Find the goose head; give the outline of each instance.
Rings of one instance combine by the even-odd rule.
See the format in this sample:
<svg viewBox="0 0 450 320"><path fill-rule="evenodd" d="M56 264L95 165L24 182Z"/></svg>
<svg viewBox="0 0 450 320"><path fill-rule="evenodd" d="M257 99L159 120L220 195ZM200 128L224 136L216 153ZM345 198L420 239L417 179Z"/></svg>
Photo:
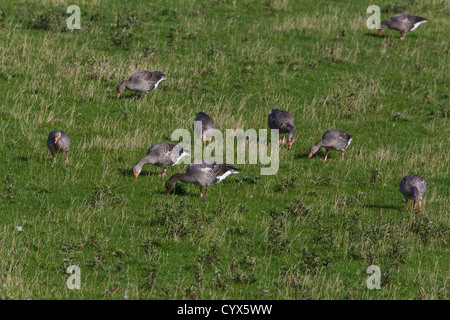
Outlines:
<svg viewBox="0 0 450 320"><path fill-rule="evenodd" d="M318 145L314 145L310 148L310 152L308 156L309 158L313 156L312 155L316 153L320 148L320 146Z"/></svg>

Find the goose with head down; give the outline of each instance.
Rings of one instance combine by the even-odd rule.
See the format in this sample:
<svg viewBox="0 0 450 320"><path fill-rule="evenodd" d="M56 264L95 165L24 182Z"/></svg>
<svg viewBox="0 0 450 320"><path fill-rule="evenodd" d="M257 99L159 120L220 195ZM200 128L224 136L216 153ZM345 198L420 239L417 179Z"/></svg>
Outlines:
<svg viewBox="0 0 450 320"><path fill-rule="evenodd" d="M413 209L415 210L418 203L420 212L421 208L421 203L422 199L426 192L427 184L424 178L419 175L415 174L411 174L404 177L401 181L399 187L399 191L403 194L405 199L406 209L408 208L408 200L413 199Z"/></svg>
<svg viewBox="0 0 450 320"><path fill-rule="evenodd" d="M211 143L212 134L212 130L216 129L215 128L215 125L213 121L210 116L203 112L199 112L197 116L194 121L193 129L198 138L201 138L202 140L203 145L206 146L206 142L207 140ZM201 132L196 132L196 122L201 122Z"/></svg>
<svg viewBox="0 0 450 320"><path fill-rule="evenodd" d="M404 40L407 32L413 31L419 27L422 24L428 22L425 18L404 13L400 13L393 16L389 19L386 19L381 22L379 29L378 36L382 36L381 35L387 25L390 29L400 30L401 34L400 40Z"/></svg>
<svg viewBox="0 0 450 320"><path fill-rule="evenodd" d="M229 175L239 173L237 169L231 165L224 163L220 163L209 160L195 161L189 165L184 173L176 173L167 180L165 184L167 194L174 190L177 180L186 183L192 183L197 184L200 188L200 196L204 198L205 201L207 201L206 195L208 186L210 185L219 183ZM205 192L203 194L203 188L205 188Z"/></svg>
<svg viewBox="0 0 450 320"><path fill-rule="evenodd" d="M139 92L144 92L143 98L146 98L148 92L157 88L161 81L167 80L165 76L162 72L158 71L152 71L154 72L146 71L140 71L135 73L127 80L122 81L117 87L116 91L117 93L117 98L121 98L120 97L123 91L126 88L135 92L131 98L137 98Z"/></svg>
<svg viewBox="0 0 450 320"><path fill-rule="evenodd" d="M69 163L68 155L71 142L71 141L68 135L65 131L60 130L56 130L51 132L50 133L47 140L47 146L49 150L50 151L54 162L56 162L56 154L64 152L66 153L66 158L64 162Z"/></svg>
<svg viewBox="0 0 450 320"><path fill-rule="evenodd" d="M352 137L346 133L340 130L333 129L327 131L323 134L322 139L316 143L310 148L310 152L308 156L309 158L318 151L320 147L324 147L327 149L324 160L326 162L329 151L332 150L341 151L342 159L344 161L344 152L348 147L352 141Z"/></svg>
<svg viewBox="0 0 450 320"><path fill-rule="evenodd" d="M268 117L268 125L270 129L278 129L279 133L283 133L283 138L278 142L281 144L287 144L290 149L295 141L295 121L293 117L289 112L281 110L276 109L272 109L272 111ZM288 138L287 143L284 135L288 134Z"/></svg>
<svg viewBox="0 0 450 320"><path fill-rule="evenodd" d="M168 167L173 166L179 163L181 159L189 155L189 153L183 149L180 145L176 145L172 143L163 142L152 145L148 150L147 155L141 158L133 168L133 173L136 179L138 177L144 164L152 164L161 167L163 170L159 176L163 177L166 176L166 171Z"/></svg>

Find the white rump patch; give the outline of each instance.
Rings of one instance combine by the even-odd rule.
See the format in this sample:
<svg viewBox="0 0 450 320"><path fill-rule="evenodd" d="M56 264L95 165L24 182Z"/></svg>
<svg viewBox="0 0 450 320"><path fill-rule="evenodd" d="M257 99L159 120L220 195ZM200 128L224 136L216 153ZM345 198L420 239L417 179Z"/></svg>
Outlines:
<svg viewBox="0 0 450 320"><path fill-rule="evenodd" d="M236 174L239 173L239 172L235 170L231 170L229 171L228 171L221 176L219 176L217 177L218 181L217 183L221 182L224 179L228 176L232 174Z"/></svg>
<svg viewBox="0 0 450 320"><path fill-rule="evenodd" d="M187 156L189 156L191 155L187 152L183 152L176 160L174 164L172 165L175 165L183 158Z"/></svg>
<svg viewBox="0 0 450 320"><path fill-rule="evenodd" d="M163 77L158 81L157 81L153 90L155 90L160 82L166 80L166 79L167 78Z"/></svg>
<svg viewBox="0 0 450 320"><path fill-rule="evenodd" d="M352 140L352 138L349 139L346 149L347 147L348 149L348 147L350 144Z"/></svg>
<svg viewBox="0 0 450 320"><path fill-rule="evenodd" d="M419 27L417 26L421 26L420 25L427 22L425 19L424 21L422 21L415 23L413 27L410 31L413 31Z"/></svg>

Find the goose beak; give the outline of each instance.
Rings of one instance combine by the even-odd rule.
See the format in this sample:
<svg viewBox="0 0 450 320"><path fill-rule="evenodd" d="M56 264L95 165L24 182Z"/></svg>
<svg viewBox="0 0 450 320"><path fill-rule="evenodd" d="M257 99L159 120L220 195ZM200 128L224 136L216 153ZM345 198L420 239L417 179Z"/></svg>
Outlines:
<svg viewBox="0 0 450 320"><path fill-rule="evenodd" d="M117 99L119 99L121 94L122 93L117 93Z"/></svg>
<svg viewBox="0 0 450 320"><path fill-rule="evenodd" d="M170 194L170 190L168 189L166 189L166 195L169 195Z"/></svg>
<svg viewBox="0 0 450 320"><path fill-rule="evenodd" d="M136 180L137 179L139 175L138 173L134 172L134 176Z"/></svg>
<svg viewBox="0 0 450 320"><path fill-rule="evenodd" d="M379 36L381 36L382 32L383 31L379 30L378 35Z"/></svg>
<svg viewBox="0 0 450 320"><path fill-rule="evenodd" d="M203 142L203 146L206 146L206 141L201 141Z"/></svg>
<svg viewBox="0 0 450 320"><path fill-rule="evenodd" d="M288 142L288 147L291 148L291 147L293 143L294 142Z"/></svg>
<svg viewBox="0 0 450 320"><path fill-rule="evenodd" d="M55 142L56 144L59 138L57 137L55 137Z"/></svg>
<svg viewBox="0 0 450 320"><path fill-rule="evenodd" d="M311 151L308 156L308 158L312 157L313 153Z"/></svg>

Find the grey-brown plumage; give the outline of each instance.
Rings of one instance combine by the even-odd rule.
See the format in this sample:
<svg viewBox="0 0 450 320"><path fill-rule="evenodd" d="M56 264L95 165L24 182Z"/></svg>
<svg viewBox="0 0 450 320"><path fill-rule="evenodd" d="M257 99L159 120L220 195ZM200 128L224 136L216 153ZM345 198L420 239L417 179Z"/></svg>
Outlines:
<svg viewBox="0 0 450 320"><path fill-rule="evenodd" d="M295 121L293 117L289 112L281 110L276 109L272 109L272 111L268 117L268 125L270 129L278 129L279 133L283 133L283 138L278 142L281 144L286 144L285 134L288 133L288 139L287 141L289 149L295 141Z"/></svg>
<svg viewBox="0 0 450 320"><path fill-rule="evenodd" d="M384 30L387 25L389 28L397 30L401 32L401 40L404 40L406 33L415 30L420 24L428 22L425 18L404 13L400 13L393 16L389 19L386 19L381 22L378 35L381 36L381 34Z"/></svg>
<svg viewBox="0 0 450 320"><path fill-rule="evenodd" d="M171 143L162 142L152 145L148 150L147 155L141 158L133 168L133 173L136 179L138 177L144 164L152 164L163 168L162 174L158 175L162 177L166 176L166 171L168 167L175 165L183 158L190 155L182 146Z"/></svg>
<svg viewBox="0 0 450 320"><path fill-rule="evenodd" d="M312 146L308 157L310 157L318 151L321 147L325 147L327 151L324 159L326 162L329 151L332 150L341 151L342 159L344 161L344 152L350 144L352 140L352 137L346 133L340 130L333 129L327 131L323 134L322 139Z"/></svg>
<svg viewBox="0 0 450 320"><path fill-rule="evenodd" d="M175 187L177 180L186 183L193 183L200 186L200 196L204 198L207 202L206 194L208 185L217 184L231 174L238 173L237 169L231 165L224 163L220 163L209 160L204 160L202 161L194 162L190 164L184 173L177 173L170 177L166 182L166 193L169 194ZM205 192L203 195L203 187L205 187Z"/></svg>
<svg viewBox="0 0 450 320"><path fill-rule="evenodd" d="M416 209L417 202L419 205L419 212L421 209L421 201L426 192L427 184L424 178L416 174L412 174L404 177L401 181L399 187L400 192L404 195L406 207L407 210L408 204L408 200L412 199L414 204L413 205L413 209Z"/></svg>
<svg viewBox="0 0 450 320"><path fill-rule="evenodd" d="M143 98L147 98L146 97L149 91L156 89L160 82L166 80L165 76L162 72L158 71L152 71L154 72L146 71L140 71L135 73L127 80L122 81L118 86L116 90L117 92L117 98L119 98L125 88L136 92L132 97L137 98L139 92L144 92Z"/></svg>
<svg viewBox="0 0 450 320"><path fill-rule="evenodd" d="M56 154L65 152L66 154L66 158L65 162L69 164L68 154L70 146L71 141L68 135L65 131L56 130L51 132L50 133L47 140L47 146L50 152L55 163L56 161Z"/></svg>
<svg viewBox="0 0 450 320"><path fill-rule="evenodd" d="M193 130L197 137L202 139L203 146L204 145L206 145L206 141L212 142L211 141L211 139L213 131L211 130L215 129L215 127L214 123L210 116L203 112L199 112L197 116L194 121ZM196 126L195 122L198 122L201 121L201 133L196 130Z"/></svg>

